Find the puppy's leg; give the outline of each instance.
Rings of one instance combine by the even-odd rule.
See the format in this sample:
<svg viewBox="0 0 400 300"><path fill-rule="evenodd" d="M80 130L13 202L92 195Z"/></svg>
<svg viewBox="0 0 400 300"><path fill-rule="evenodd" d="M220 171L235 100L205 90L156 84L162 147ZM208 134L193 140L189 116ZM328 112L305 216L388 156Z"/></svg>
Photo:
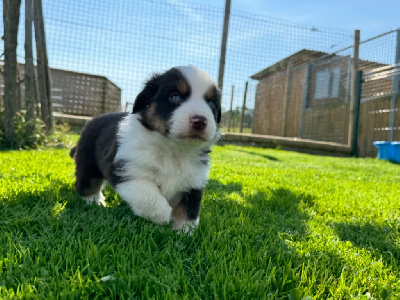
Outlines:
<svg viewBox="0 0 400 300"><path fill-rule="evenodd" d="M82 142L84 144L79 147L76 147L74 153L75 162L76 168L75 172L76 178L75 186L76 190L88 204L97 203L95 204L106 206L105 201L104 203L105 198L101 192L104 179L100 171L97 166L95 158L93 154L95 150L94 149L92 144L88 145Z"/></svg>
<svg viewBox="0 0 400 300"><path fill-rule="evenodd" d="M158 224L165 224L170 221L172 209L165 198L161 194L157 185L149 181L141 179L131 180L117 184L115 190L131 207L134 213L139 216Z"/></svg>
<svg viewBox="0 0 400 300"><path fill-rule="evenodd" d="M188 192L183 193L180 201L174 208L172 213L172 217L174 221L173 229L187 233L187 232L191 233L199 224L200 207L203 191L199 189L193 189Z"/></svg>
<svg viewBox="0 0 400 300"><path fill-rule="evenodd" d="M78 192L82 197L83 201L84 199L88 205L94 203L98 205L106 206L105 199L101 191L103 186L103 181L105 181L101 178L90 178L92 179L81 178L77 177L76 183L75 185Z"/></svg>

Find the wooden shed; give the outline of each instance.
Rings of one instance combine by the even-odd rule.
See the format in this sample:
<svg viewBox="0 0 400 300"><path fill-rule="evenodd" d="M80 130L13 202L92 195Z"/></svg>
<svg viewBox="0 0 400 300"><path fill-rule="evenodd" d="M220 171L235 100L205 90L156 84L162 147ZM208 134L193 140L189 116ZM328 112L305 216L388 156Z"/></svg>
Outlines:
<svg viewBox="0 0 400 300"><path fill-rule="evenodd" d="M304 49L255 74L250 78L258 80L254 113L253 133L286 137L296 137L344 144L348 144L348 132L351 73L351 56L331 55L327 53ZM373 100L377 100L385 95L390 95L392 90L391 77L378 77L374 82L363 82L363 89L360 118L361 150L362 155L375 155L376 153L369 138L363 136L372 134L373 129L365 127L367 123L378 128L380 124L370 124L371 111L365 107L377 107L369 102ZM388 66L381 63L359 60L359 68L366 72ZM366 144L372 145L366 151Z"/></svg>

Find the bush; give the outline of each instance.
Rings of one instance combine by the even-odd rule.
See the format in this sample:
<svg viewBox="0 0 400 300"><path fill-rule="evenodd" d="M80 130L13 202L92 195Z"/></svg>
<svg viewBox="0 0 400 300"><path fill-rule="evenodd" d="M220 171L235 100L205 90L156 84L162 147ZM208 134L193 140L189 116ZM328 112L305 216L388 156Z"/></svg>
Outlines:
<svg viewBox="0 0 400 300"><path fill-rule="evenodd" d="M19 149L17 150L28 149L37 149L47 147L55 147L62 148L71 146L71 139L68 133L70 128L67 124L60 125L56 125L49 135L46 134L45 125L43 121L38 118L34 120L33 132L29 133L28 130L29 124L26 120L26 114L22 112L17 112L14 118L15 132L14 138L6 139L4 135L5 128L4 119L4 109L0 109L0 149L4 150Z"/></svg>

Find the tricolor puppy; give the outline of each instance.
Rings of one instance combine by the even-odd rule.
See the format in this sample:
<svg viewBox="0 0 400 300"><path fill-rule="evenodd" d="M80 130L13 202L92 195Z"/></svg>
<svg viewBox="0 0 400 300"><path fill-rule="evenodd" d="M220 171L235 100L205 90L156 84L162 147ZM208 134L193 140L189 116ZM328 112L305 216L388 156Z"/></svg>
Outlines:
<svg viewBox="0 0 400 300"><path fill-rule="evenodd" d="M84 129L76 147L72 149L70 155L75 159L76 169L76 190L86 201L106 205L101 191L105 179L115 190L130 206L135 214L158 224L165 224L173 220L173 229L186 231L198 225L201 199L208 177L210 148L220 137L218 126L221 116L221 99L220 92L211 77L203 71L193 66L173 68L162 74L156 74L147 82L135 101L132 113L114 113L102 115L91 120Z"/></svg>

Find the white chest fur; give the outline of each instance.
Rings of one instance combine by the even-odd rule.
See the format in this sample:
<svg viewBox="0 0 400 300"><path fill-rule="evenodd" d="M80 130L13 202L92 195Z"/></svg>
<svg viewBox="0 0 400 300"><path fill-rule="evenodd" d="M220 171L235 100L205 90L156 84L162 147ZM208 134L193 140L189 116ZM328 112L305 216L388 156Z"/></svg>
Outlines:
<svg viewBox="0 0 400 300"><path fill-rule="evenodd" d="M140 179L152 182L159 188L161 194L170 202L178 192L187 191L194 188L200 189L204 187L208 178L209 165L203 161L208 160L208 156L204 152L204 148L208 146L203 144L200 148L192 145L181 143L177 140L172 140L156 132L150 132L142 126L135 115L129 115L120 125L118 134L119 146L115 159L123 162L123 170L120 175L130 180Z"/></svg>

